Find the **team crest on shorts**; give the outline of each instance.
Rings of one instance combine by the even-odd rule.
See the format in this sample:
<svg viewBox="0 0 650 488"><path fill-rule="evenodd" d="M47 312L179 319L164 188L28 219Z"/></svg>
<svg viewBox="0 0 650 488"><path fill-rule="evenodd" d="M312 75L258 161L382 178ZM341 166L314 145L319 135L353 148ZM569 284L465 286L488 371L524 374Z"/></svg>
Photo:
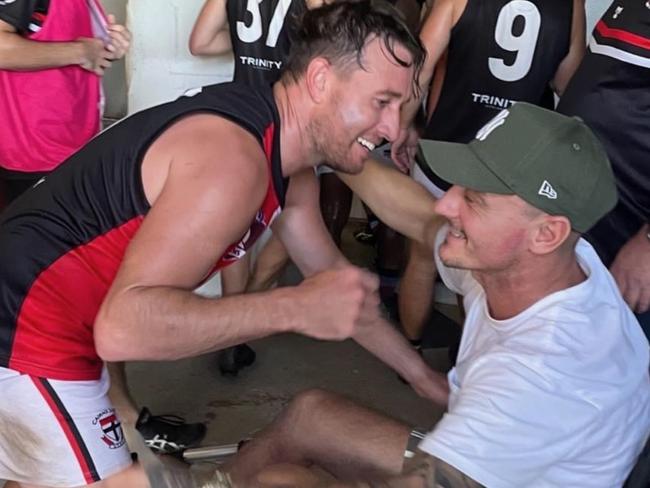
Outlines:
<svg viewBox="0 0 650 488"><path fill-rule="evenodd" d="M125 439L121 423L117 417L114 409L106 409L98 414L93 421L93 425L97 425L101 428L102 434L101 440L111 449L117 449L121 447L125 444Z"/></svg>

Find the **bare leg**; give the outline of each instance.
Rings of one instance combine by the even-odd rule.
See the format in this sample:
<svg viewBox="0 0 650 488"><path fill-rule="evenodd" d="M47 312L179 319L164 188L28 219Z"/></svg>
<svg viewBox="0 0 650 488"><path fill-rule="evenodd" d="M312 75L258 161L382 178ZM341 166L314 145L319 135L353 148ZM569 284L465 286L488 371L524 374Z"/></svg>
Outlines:
<svg viewBox="0 0 650 488"><path fill-rule="evenodd" d="M420 340L424 325L431 311L433 303L433 295L436 273L435 262L431 250L419 243L411 241L409 247L409 259L400 284L399 307L400 320L408 340Z"/></svg>
<svg viewBox="0 0 650 488"><path fill-rule="evenodd" d="M405 245L403 236L380 221L376 231L377 237L377 265L379 270L393 272L391 273L400 274L404 266L404 253Z"/></svg>
<svg viewBox="0 0 650 488"><path fill-rule="evenodd" d="M250 254L247 253L237 261L228 266L221 271L222 287L222 296L228 296L240 294L245 291L247 282L249 278Z"/></svg>
<svg viewBox="0 0 650 488"><path fill-rule="evenodd" d="M122 488L126 487L133 488L150 488L150 484L145 472L139 464L133 464L131 467L119 473L97 483L90 485L93 488Z"/></svg>
<svg viewBox="0 0 650 488"><path fill-rule="evenodd" d="M236 486L248 486L258 473L269 466L281 463L287 463L305 466L316 464L340 479L370 478L398 474L402 468L403 456L410 430L406 425L358 405L344 398L331 393L317 390L300 393L277 418L255 438L244 446L238 454L223 467L230 474Z"/></svg>
<svg viewBox="0 0 650 488"><path fill-rule="evenodd" d="M222 270L222 296L229 296L266 289L272 285L288 260L288 254L278 237L272 236L256 258L253 272L250 271L250 254L246 254L236 262ZM224 349L218 353L218 366L222 375L238 375L240 370L253 364L255 360L255 352L246 344L241 344Z"/></svg>
<svg viewBox="0 0 650 488"><path fill-rule="evenodd" d="M133 464L129 468L99 482L88 485L82 485L93 488L122 488L126 487L133 488L151 488L148 479L143 469L137 464ZM4 488L49 488L41 485L24 484L11 481L5 484ZM162 488L164 487L155 487Z"/></svg>
<svg viewBox="0 0 650 488"><path fill-rule="evenodd" d="M352 191L333 173L327 173L320 176L320 204L321 210L325 224L337 247L340 247L341 241L341 233L349 218L352 200Z"/></svg>
<svg viewBox="0 0 650 488"><path fill-rule="evenodd" d="M269 289L277 280L279 275L289 260L287 251L280 239L276 236L272 235L260 252L255 261L246 289L247 292L255 292Z"/></svg>
<svg viewBox="0 0 650 488"><path fill-rule="evenodd" d="M297 487L306 488L310 487L335 486L338 480L326 472L315 467L310 468L289 464L279 464L267 467L255 477L254 486L261 486L265 488L275 488Z"/></svg>
<svg viewBox="0 0 650 488"><path fill-rule="evenodd" d="M126 376L124 362L106 363L110 379L110 387L108 395L121 421L134 427L138 417L139 410L129 391Z"/></svg>
<svg viewBox="0 0 650 488"><path fill-rule="evenodd" d="M245 293L250 273L250 254L245 254L244 256L221 271L222 296L231 296ZM218 351L217 356L218 366L221 374L237 376L240 370L253 364L255 360L255 353L247 344L243 343Z"/></svg>

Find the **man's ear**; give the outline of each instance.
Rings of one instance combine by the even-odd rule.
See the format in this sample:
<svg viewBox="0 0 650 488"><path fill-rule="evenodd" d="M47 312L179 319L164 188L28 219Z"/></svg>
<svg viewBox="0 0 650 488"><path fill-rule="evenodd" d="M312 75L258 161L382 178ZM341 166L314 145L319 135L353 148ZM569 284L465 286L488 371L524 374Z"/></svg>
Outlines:
<svg viewBox="0 0 650 488"><path fill-rule="evenodd" d="M327 99L326 94L330 87L330 78L332 74L332 66L328 60L322 57L316 57L310 61L307 67L305 77L308 92L313 101L318 104L323 102Z"/></svg>
<svg viewBox="0 0 650 488"><path fill-rule="evenodd" d="M564 243L570 235L572 231L570 222L567 217L561 216L553 216L545 214L535 219L530 246L530 250L535 254L541 255L548 254L554 251Z"/></svg>

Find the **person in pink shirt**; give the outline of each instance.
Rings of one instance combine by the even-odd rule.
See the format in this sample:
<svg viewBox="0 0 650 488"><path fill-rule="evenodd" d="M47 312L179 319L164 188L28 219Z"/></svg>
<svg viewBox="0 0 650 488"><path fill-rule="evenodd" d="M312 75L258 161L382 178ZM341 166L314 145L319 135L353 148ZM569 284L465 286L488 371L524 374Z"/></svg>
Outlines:
<svg viewBox="0 0 650 488"><path fill-rule="evenodd" d="M0 202L0 209L55 168L99 131L103 101L101 78L113 61L123 57L130 43L130 34L124 26L116 23L114 17L105 15L98 0L15 0L0 2L0 118L3 122L3 129L0 134L0 194L4 203Z"/></svg>

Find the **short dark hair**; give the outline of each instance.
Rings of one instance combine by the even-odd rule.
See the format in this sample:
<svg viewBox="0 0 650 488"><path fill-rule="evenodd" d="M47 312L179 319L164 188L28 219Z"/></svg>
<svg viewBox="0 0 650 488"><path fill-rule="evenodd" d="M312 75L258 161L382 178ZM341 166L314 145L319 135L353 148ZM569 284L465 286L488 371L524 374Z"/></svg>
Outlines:
<svg viewBox="0 0 650 488"><path fill-rule="evenodd" d="M370 40L378 38L397 64L405 67L414 66L414 89L417 95L419 73L425 57L425 51L418 37L414 35L402 19L401 13L385 0L365 0L351 1L341 0L306 12L298 19L296 28L293 32L290 52L283 72L295 80L304 73L310 61L316 57L324 57L332 63L344 68L355 62L357 66L363 69L363 49ZM401 59L396 53L395 48L396 43L402 46L412 55L412 60Z"/></svg>

